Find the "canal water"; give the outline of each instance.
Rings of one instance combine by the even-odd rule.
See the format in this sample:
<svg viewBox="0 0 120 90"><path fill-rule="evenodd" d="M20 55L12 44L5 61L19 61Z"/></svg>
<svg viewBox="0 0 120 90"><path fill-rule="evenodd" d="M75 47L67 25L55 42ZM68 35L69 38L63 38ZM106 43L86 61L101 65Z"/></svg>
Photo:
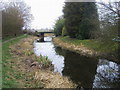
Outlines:
<svg viewBox="0 0 120 90"><path fill-rule="evenodd" d="M53 44L52 42L52 38L50 37L45 37L45 42L34 42L34 51L37 56L43 55L48 57L48 59L52 60L52 64L54 65L54 72L58 72L62 75L67 76L75 83L79 86L77 87L90 88L120 88L120 64L118 64L114 62L104 59L98 59L85 56L79 54L68 50L66 50Z"/></svg>

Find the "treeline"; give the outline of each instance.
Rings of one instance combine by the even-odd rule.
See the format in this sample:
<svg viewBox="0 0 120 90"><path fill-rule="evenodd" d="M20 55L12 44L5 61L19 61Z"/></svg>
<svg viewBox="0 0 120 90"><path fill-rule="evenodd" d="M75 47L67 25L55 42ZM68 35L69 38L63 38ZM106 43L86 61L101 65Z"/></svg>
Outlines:
<svg viewBox="0 0 120 90"><path fill-rule="evenodd" d="M103 40L101 39L108 40L108 39L111 40L114 38L118 38L118 32L119 34L118 28L120 24L120 13L119 8L120 2L111 2L107 3L85 2L65 2L65 7L64 5L63 11L64 15L57 20L55 25L54 27L55 35L58 36L66 36L66 35L70 37L71 38L75 38L83 40L86 39L98 39Z"/></svg>
<svg viewBox="0 0 120 90"><path fill-rule="evenodd" d="M29 24L32 18L32 15L30 13L30 7L29 7L22 1L20 2L1 2L2 8L2 37L3 39L7 37L11 37L16 36L22 34L23 34L23 29L27 29L29 26Z"/></svg>

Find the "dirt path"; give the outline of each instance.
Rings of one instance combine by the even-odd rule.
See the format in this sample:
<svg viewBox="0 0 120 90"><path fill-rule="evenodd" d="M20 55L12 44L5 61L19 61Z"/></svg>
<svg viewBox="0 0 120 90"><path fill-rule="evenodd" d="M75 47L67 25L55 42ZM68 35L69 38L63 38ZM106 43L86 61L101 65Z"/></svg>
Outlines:
<svg viewBox="0 0 120 90"><path fill-rule="evenodd" d="M3 44L16 39L24 36L22 36L18 37L12 38L1 43Z"/></svg>

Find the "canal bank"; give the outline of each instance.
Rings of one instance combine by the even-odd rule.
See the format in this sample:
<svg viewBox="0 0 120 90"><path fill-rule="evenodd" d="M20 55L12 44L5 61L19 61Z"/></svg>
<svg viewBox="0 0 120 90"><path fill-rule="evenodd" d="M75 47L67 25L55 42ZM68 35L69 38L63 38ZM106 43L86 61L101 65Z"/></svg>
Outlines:
<svg viewBox="0 0 120 90"><path fill-rule="evenodd" d="M108 59L112 61L114 61L118 63L120 63L119 56L119 49L118 51L119 47L119 43L115 42L116 41L108 42L103 42L96 40L82 40L74 39L67 37L54 37L53 39L53 43L56 45L68 50L76 52L82 55L84 55L90 57L103 58Z"/></svg>
<svg viewBox="0 0 120 90"><path fill-rule="evenodd" d="M90 57L85 55L79 54L74 51L63 48L57 45L52 42L52 37L45 37L45 42L34 42L34 51L37 56L44 55L42 56L47 56L47 58L51 60L51 61L54 66L54 72L60 73L62 76L66 76L69 77L72 82L76 83L77 87L88 88L120 88L119 85L120 83L119 78L120 70L119 72L120 65L116 63L111 61L104 58L100 58Z"/></svg>
<svg viewBox="0 0 120 90"><path fill-rule="evenodd" d="M9 46L10 50L9 51L10 55L12 56L11 59L7 59L8 63L5 62L5 67L7 68L9 65L10 67L14 73L8 72L5 74L10 76L3 77L5 81L2 83L4 84L4 88L6 88L6 81L12 83L12 79L10 78L14 78L15 83L11 85L7 85L12 88L12 87L17 88L17 87L20 88L75 88L75 84L74 84L66 77L62 76L56 72L56 73L53 72L51 68L53 67L49 61L46 56L37 56L34 54L33 47L34 49L33 44L34 40L38 39L36 38L38 37L30 36L29 37L22 39L16 43L13 44ZM4 68L3 66L3 70L5 71ZM16 84L18 85L15 85Z"/></svg>

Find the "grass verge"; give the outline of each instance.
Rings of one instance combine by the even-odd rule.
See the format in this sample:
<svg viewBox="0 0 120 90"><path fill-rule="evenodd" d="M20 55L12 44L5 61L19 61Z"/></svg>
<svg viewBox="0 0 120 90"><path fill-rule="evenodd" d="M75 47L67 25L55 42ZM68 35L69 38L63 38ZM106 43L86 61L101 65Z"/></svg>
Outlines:
<svg viewBox="0 0 120 90"><path fill-rule="evenodd" d="M107 53L112 52L118 49L119 44L117 42L113 41L108 41L104 42L96 40L82 40L74 39L67 37L60 37L58 38L64 42L76 45L81 45L82 44L83 45L89 49L91 49L95 51L103 53Z"/></svg>
<svg viewBox="0 0 120 90"><path fill-rule="evenodd" d="M65 49L67 49L78 53L82 55L93 57L103 58L106 59L117 62L118 63L120 63L119 54L119 50L120 50L119 46L119 42L114 41L110 40L112 41L103 41L92 39L93 40L88 39L90 40L81 40L70 38L67 36L65 37L59 37L53 38L53 42L57 45L64 48Z"/></svg>
<svg viewBox="0 0 120 90"><path fill-rule="evenodd" d="M11 54L10 55L10 50L9 46L15 44L13 43L17 43L20 39L27 37L27 35L24 35L20 36L13 40L8 41L8 42L2 44L2 84L3 86L1 87L6 88L14 88L18 87L19 83L17 81L16 83L16 78L21 78L21 76L20 76L18 71L17 75L15 74L17 71L13 70L13 67L11 63L12 63L11 60L13 58Z"/></svg>

